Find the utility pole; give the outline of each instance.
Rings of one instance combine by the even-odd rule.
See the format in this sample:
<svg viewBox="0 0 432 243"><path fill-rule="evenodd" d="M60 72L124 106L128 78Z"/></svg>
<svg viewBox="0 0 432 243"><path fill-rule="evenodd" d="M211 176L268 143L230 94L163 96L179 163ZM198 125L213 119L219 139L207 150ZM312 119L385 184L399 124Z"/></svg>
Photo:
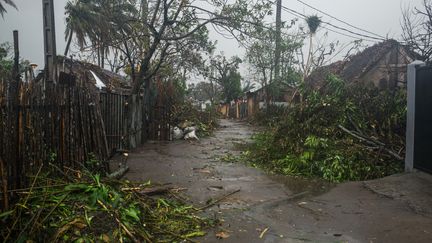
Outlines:
<svg viewBox="0 0 432 243"><path fill-rule="evenodd" d="M274 63L275 61L275 67L274 71L275 71L274 78L276 82L280 82L280 67L281 47L281 24L282 26L281 16L282 0L277 0L276 5L277 3L276 10L276 28L275 47L275 58Z"/></svg>
<svg viewBox="0 0 432 243"><path fill-rule="evenodd" d="M57 82L57 60L56 47L55 30L54 7L54 0L42 0L43 8L43 23L44 43L45 65L45 82Z"/></svg>

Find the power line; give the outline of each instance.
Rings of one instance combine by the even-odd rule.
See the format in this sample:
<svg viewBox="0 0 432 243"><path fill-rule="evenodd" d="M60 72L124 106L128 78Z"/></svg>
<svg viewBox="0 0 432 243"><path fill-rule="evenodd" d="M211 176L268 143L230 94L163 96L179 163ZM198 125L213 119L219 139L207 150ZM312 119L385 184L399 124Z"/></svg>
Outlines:
<svg viewBox="0 0 432 243"><path fill-rule="evenodd" d="M297 1L308 7L313 9L329 17L347 25L353 28L364 32L369 34L374 35L380 38L384 39L386 38L380 35L367 30L361 28L353 25L349 23L331 15L321 10L314 7L309 4L304 2L301 0L295 0Z"/></svg>
<svg viewBox="0 0 432 243"><path fill-rule="evenodd" d="M335 25L325 21L321 21L321 22L339 30L341 30L349 33L358 36L365 38L372 39L378 41L384 41L387 39L383 38L379 38L372 36L360 33L355 32L345 28L341 27ZM302 18L306 20L307 18L307 16L295 10L282 6L282 10L283 9L287 12L293 13L300 16Z"/></svg>
<svg viewBox="0 0 432 243"><path fill-rule="evenodd" d="M358 40L363 40L371 42L377 42L377 40L363 39L359 38L359 37L343 33L329 28L325 26L323 26L321 27L331 32L347 37ZM290 14L298 18L305 19L304 14L303 16L295 13L294 12L290 12L286 10L285 11L285 12Z"/></svg>
<svg viewBox="0 0 432 243"><path fill-rule="evenodd" d="M365 41L374 42L374 43L378 42L377 40L373 40L362 38L357 37L352 35L347 34L331 29L328 28L324 26L321 28L323 28L331 32L333 32L340 35L354 39L365 40Z"/></svg>

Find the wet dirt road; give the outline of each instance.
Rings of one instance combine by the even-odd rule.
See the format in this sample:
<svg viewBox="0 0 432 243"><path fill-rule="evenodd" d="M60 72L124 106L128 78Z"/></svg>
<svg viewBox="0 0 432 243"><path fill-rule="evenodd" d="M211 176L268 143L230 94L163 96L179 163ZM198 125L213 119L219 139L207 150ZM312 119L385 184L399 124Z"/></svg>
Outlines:
<svg viewBox="0 0 432 243"><path fill-rule="evenodd" d="M197 239L201 242L372 242L432 242L432 211L416 211L405 201L396 199L390 195L371 189L384 184L382 183L368 185L363 182L344 183L336 186L317 180L310 180L280 176L269 175L258 169L237 163L221 162L218 158L232 154L238 154L238 145L247 142L255 130L245 123L221 119L221 128L216 131L214 136L193 142L182 141L149 143L131 153L128 162L130 169L125 178L134 181L148 181L164 184L169 183L181 188L186 188L184 194L196 207L205 206L208 199L216 199L231 192L239 191L206 210L206 215L222 219L222 225L210 231L205 237ZM424 190L432 192L432 177L421 175L420 184L427 185ZM432 195L423 198L422 205L432 205ZM217 240L215 234L222 231L229 237ZM400 181L407 178L395 179ZM387 189L392 187L387 185Z"/></svg>

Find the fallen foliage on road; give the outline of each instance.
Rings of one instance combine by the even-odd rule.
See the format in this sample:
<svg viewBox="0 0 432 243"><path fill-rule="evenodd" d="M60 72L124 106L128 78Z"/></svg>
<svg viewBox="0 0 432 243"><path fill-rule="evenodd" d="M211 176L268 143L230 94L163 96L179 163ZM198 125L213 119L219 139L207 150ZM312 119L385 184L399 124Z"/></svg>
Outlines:
<svg viewBox="0 0 432 243"><path fill-rule="evenodd" d="M193 242L192 238L205 235L204 229L211 226L213 222L197 215L198 211L191 206L182 203L174 188L167 188L155 187L149 183L134 183L109 179L87 173L81 173L71 181L59 178L54 178L48 173L41 173L42 169L33 177L31 188L20 190L13 192L20 198L13 208L0 214L0 237L6 242L10 241L25 242L179 242L188 241Z"/></svg>
<svg viewBox="0 0 432 243"><path fill-rule="evenodd" d="M352 180L364 180L382 177L401 171L404 152L406 113L406 95L404 90L384 90L352 84L348 85L342 80L335 76L329 76L325 85L319 90L302 90L302 101L289 108L272 107L257 114L255 121L265 126L264 131L255 135L253 144L244 151L241 159L253 165L278 173L290 175L298 175L323 178L330 181L337 182Z"/></svg>

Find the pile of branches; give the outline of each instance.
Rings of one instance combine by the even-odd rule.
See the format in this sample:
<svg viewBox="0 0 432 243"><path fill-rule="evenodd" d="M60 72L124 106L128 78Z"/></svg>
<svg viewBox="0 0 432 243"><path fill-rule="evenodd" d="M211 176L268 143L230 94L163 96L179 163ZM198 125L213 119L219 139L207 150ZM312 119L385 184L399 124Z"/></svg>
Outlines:
<svg viewBox="0 0 432 243"><path fill-rule="evenodd" d="M402 90L379 90L373 87L367 87L363 84L347 84L336 76L329 76L325 84L320 90L306 89L302 90L302 102L291 107L271 118L266 117L267 125L265 131L256 135L253 143L244 153L243 157L247 161L275 172L284 174L320 177L330 181L363 180L382 177L401 171L405 145L406 103L406 92Z"/></svg>
<svg viewBox="0 0 432 243"><path fill-rule="evenodd" d="M76 171L76 176L73 181L65 181L59 178L55 179L48 173L43 174L40 168L30 188L13 192L20 195L20 199L11 210L0 213L0 237L6 242L10 241L25 242L167 242L194 241L190 238L205 235L204 229L213 223L196 215L198 211L191 206L185 205L174 189L170 188L161 189L153 186L149 183L133 183L105 178L101 179L98 175L93 175Z"/></svg>

